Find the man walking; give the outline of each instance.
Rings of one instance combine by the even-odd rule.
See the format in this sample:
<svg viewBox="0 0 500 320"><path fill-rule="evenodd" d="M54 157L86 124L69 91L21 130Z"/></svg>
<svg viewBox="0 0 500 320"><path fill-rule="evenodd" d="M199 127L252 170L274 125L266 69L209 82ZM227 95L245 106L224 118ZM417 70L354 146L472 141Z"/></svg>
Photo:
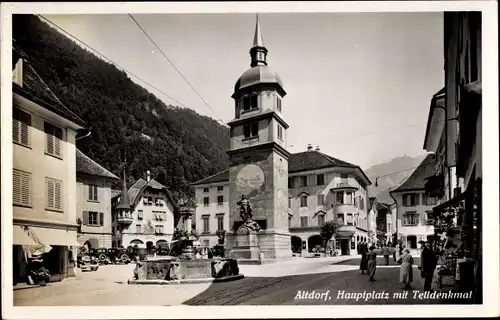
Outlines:
<svg viewBox="0 0 500 320"><path fill-rule="evenodd" d="M385 265L389 265L389 258L390 254L389 247L388 248L387 244L384 244L382 248L382 254L384 257L385 261Z"/></svg>
<svg viewBox="0 0 500 320"><path fill-rule="evenodd" d="M431 243L427 240L423 245L421 256L421 260L419 269L420 269L422 273L422 277L424 277L424 291L431 291L432 281L434 273L437 263L437 258L434 252L431 247Z"/></svg>

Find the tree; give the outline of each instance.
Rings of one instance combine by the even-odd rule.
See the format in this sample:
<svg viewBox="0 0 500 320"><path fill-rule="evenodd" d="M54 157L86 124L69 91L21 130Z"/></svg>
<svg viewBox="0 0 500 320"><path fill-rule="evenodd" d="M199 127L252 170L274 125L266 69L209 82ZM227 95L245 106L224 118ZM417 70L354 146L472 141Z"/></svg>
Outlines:
<svg viewBox="0 0 500 320"><path fill-rule="evenodd" d="M338 223L337 223L333 221L328 221L324 223L321 229L320 234L323 238L325 241L325 246L326 248L326 244L332 237L337 231L339 227Z"/></svg>

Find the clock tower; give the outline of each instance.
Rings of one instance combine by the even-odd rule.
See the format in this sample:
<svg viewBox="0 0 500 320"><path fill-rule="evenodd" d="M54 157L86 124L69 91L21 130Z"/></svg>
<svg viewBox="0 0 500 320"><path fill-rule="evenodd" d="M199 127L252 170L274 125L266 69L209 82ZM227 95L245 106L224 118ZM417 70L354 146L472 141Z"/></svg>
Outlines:
<svg viewBox="0 0 500 320"><path fill-rule="evenodd" d="M229 253L235 244L236 231L243 222L240 216L240 208L237 203L243 195L247 197L252 207L253 218L262 228L257 233L260 259L273 260L292 257L290 234L288 228L288 161L290 154L287 150L287 138L286 131L289 126L284 119L284 105L282 101L286 94L280 76L268 66L267 59L268 50L264 45L258 14L257 17L253 45L250 51L250 68L242 74L235 84L233 96L236 117L228 123L230 127L230 148L227 152L230 158L229 181L229 208L229 230L226 248Z"/></svg>

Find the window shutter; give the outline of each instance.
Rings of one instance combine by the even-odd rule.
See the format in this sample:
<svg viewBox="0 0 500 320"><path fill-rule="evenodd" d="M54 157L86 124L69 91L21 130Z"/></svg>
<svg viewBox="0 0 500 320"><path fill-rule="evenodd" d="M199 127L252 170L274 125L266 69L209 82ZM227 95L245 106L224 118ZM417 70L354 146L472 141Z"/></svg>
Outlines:
<svg viewBox="0 0 500 320"><path fill-rule="evenodd" d="M26 123L22 122L20 124L20 143L24 145L29 145L29 127Z"/></svg>
<svg viewBox="0 0 500 320"><path fill-rule="evenodd" d="M19 204L21 204L22 199L21 192L21 174L19 171L15 170L13 170L13 202Z"/></svg>
<svg viewBox="0 0 500 320"><path fill-rule="evenodd" d="M62 193L61 195L62 183L59 181L54 181L54 208L57 209L62 210Z"/></svg>
<svg viewBox="0 0 500 320"><path fill-rule="evenodd" d="M31 205L31 174L25 173L24 172L21 176L21 202L26 205Z"/></svg>
<svg viewBox="0 0 500 320"><path fill-rule="evenodd" d="M87 211L83 211L83 217L82 221L83 219L82 224L85 225L89 225L89 212Z"/></svg>
<svg viewBox="0 0 500 320"><path fill-rule="evenodd" d="M19 139L20 133L20 121L14 119L13 122L13 134L12 138L14 142L20 143L20 137Z"/></svg>
<svg viewBox="0 0 500 320"><path fill-rule="evenodd" d="M54 183L52 180L48 179L46 181L47 200L46 207L49 208L54 208Z"/></svg>
<svg viewBox="0 0 500 320"><path fill-rule="evenodd" d="M55 155L60 156L61 156L61 142L62 134L61 129L57 128L55 128L54 145L54 151Z"/></svg>
<svg viewBox="0 0 500 320"><path fill-rule="evenodd" d="M99 212L99 224L100 226L104 226L104 216L103 212Z"/></svg>

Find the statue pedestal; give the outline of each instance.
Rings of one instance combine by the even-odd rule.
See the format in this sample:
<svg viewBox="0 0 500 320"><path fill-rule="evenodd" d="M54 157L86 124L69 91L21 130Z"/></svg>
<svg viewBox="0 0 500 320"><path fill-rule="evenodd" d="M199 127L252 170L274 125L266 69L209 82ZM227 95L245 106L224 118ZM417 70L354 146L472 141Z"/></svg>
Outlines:
<svg viewBox="0 0 500 320"><path fill-rule="evenodd" d="M227 233L226 238L226 255L230 258L235 259L241 264L260 264L260 250L258 236L256 232L251 231L249 232L243 232Z"/></svg>

